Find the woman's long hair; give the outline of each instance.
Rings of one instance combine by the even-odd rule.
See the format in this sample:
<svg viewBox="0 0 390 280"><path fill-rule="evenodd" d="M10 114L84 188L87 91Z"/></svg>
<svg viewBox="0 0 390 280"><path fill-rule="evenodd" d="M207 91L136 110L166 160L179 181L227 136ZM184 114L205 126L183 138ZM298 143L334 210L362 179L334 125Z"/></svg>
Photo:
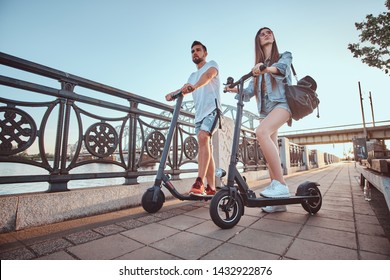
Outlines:
<svg viewBox="0 0 390 280"><path fill-rule="evenodd" d="M259 29L255 37L255 65L258 63L265 63L266 58L264 53L261 47L259 34L262 30L267 29L271 31L274 39L274 41L272 45L272 48L270 60L268 65L271 65L279 60L280 55L277 46L275 37L271 29L267 27L262 27L264 28ZM254 90L256 98L258 98L258 93L257 95L259 77L255 77L254 80ZM271 76L272 87L274 88L276 85L276 80Z"/></svg>

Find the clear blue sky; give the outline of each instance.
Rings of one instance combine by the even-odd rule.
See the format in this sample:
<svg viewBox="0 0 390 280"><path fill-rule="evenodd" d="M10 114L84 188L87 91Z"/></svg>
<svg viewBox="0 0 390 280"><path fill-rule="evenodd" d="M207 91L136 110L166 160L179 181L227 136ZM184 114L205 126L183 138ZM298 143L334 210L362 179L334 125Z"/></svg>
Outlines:
<svg viewBox="0 0 390 280"><path fill-rule="evenodd" d="M368 13L377 14L386 11L385 0L342 0L316 1L312 0L278 1L244 0L239 1L223 0L203 0L191 1L181 0L149 1L115 0L111 1L101 0L0 0L0 51L73 74L163 102L165 93L175 90L185 83L190 73L196 70L190 55L190 45L195 39L203 42L208 48L208 60L215 60L219 64L221 83L229 76L238 77L250 71L254 61L254 37L258 29L263 26L270 27L274 31L280 52L287 50L293 52L293 62L300 78L308 74L317 79L321 118L317 119L314 114L298 122L294 122L292 128L282 126L281 131L304 129L358 123L362 121L358 88L358 80L362 84L366 121L372 122L368 94L371 90L374 104L375 121L390 120L388 96L390 85L389 77L378 69L369 67L353 56L347 48L348 44L358 42L359 38L354 23L363 21ZM232 95L222 93L222 103L237 105ZM255 100L244 108L255 113ZM0 67L1 75L10 75L8 68Z"/></svg>

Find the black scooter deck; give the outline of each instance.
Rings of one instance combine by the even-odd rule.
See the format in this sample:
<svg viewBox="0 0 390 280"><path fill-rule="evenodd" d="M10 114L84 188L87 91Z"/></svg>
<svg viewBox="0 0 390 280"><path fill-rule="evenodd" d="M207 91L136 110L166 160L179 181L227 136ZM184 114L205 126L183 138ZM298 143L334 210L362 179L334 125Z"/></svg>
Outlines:
<svg viewBox="0 0 390 280"><path fill-rule="evenodd" d="M196 194L190 193L189 196L191 197L195 197L201 199L207 200L212 199L212 197L215 195L208 195L200 194Z"/></svg>
<svg viewBox="0 0 390 280"><path fill-rule="evenodd" d="M319 197L317 196L291 196L287 198L267 198L263 197L251 198L247 199L245 205L248 207L261 207L279 205L297 204L307 202L317 201Z"/></svg>

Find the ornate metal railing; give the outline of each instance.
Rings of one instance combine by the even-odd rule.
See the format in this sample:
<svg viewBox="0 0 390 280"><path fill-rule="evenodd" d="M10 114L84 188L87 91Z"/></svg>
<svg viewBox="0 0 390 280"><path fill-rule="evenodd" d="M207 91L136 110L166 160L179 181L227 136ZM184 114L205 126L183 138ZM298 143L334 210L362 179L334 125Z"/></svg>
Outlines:
<svg viewBox="0 0 390 280"><path fill-rule="evenodd" d="M170 117L173 107L144 97L19 58L0 52L0 63L6 67L22 70L29 75L33 74L33 81L45 79L46 84L27 81L25 77L17 78L0 75L0 84L4 86L0 90L0 163L22 163L42 169L44 174L34 175L33 173L15 176L7 176L0 171L0 184L43 182L49 182L49 191L68 191L68 181L124 177L126 184L135 184L139 177L153 175L157 172L149 167L159 163L170 121ZM194 132L193 113L182 110L167 163L166 172L178 178L180 174L196 172L198 145ZM265 168L261 153L252 131L243 129L239 160L244 170ZM78 172L78 168L93 163L115 165L120 171L96 172Z"/></svg>
<svg viewBox="0 0 390 280"><path fill-rule="evenodd" d="M304 150L304 146L302 146L292 143L291 142L289 147L290 155L290 166L293 167L303 166L305 164L303 156Z"/></svg>
<svg viewBox="0 0 390 280"><path fill-rule="evenodd" d="M0 164L9 163L23 164L42 170L39 174L32 172L15 176L6 174L0 167L0 184L17 184L43 182L49 183L48 191L67 191L69 181L110 178L124 178L124 184L136 184L140 177L156 175L156 169L150 168L159 163L169 127L173 107L147 98L35 63L0 52L0 67L7 67L7 70L21 70L11 77L0 75L0 114ZM194 114L182 109L166 166L166 173L171 174L175 180L182 174L197 172L198 143L194 133ZM266 163L253 130L242 127L240 145L237 160L241 169L247 171L266 169ZM306 164L303 155L304 147L291 143L285 148L279 138L279 149L290 152L290 167L298 167ZM97 164L103 167L98 171L88 171L89 164ZM332 155L325 155L324 162L329 163L339 160ZM314 153L309 153L310 165L315 166L317 158ZM253 127L254 116L248 113L246 117ZM105 168L105 165L116 166L115 171ZM233 109L228 107L225 111L232 113ZM34 82L28 81L31 77Z"/></svg>
<svg viewBox="0 0 390 280"><path fill-rule="evenodd" d="M243 163L243 171L250 171L257 170L266 169L266 161L263 155L254 131L242 127L241 132L241 141L239 147L239 152L238 156L239 162Z"/></svg>
<svg viewBox="0 0 390 280"><path fill-rule="evenodd" d="M98 83L2 53L0 53L0 64L59 81L60 89L0 75L0 84L8 87L0 92L0 162L28 164L46 170L46 175L3 176L0 171L0 184L34 182L49 182L49 191L60 191L67 190L67 183L71 180L124 177L126 184L136 183L139 176L152 175L155 171L144 168L158 163L165 141L165 135L169 127L170 120L169 116L152 112L172 112L172 107L134 94ZM197 151L197 142L194 136L192 123L179 120L173 143L173 148L169 156L167 173L175 174L195 172L194 168L186 168L188 163L196 163ZM113 172L83 173L72 172L79 167L91 163L118 165L123 171ZM75 88L92 90L94 95L98 93L118 99L117 103L77 93ZM194 114L182 111L183 118L193 119ZM30 101L41 99L42 95L49 96L49 101L40 102ZM34 146L36 150L34 157L28 153ZM136 135L141 135L141 141L136 142ZM156 127L156 120L160 121Z"/></svg>

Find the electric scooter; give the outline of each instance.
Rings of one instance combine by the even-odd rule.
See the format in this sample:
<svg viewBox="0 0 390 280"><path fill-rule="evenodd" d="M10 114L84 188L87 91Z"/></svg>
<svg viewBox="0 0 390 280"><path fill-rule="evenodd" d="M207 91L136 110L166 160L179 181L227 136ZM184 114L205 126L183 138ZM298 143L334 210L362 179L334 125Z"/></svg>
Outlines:
<svg viewBox="0 0 390 280"><path fill-rule="evenodd" d="M295 196L291 196L287 198L273 198L257 197L253 191L249 189L248 185L237 169L239 140L240 138L240 130L244 105L243 100L243 83L254 75L250 72L242 77L236 83L232 77L228 78L226 85L231 88L238 87L238 99L233 140L231 155L228 170L227 184L218 192L213 197L210 204L209 211L211 218L216 225L223 229L228 229L233 227L239 222L242 215L244 215L244 206L249 207L260 207L293 204L301 204L304 209L309 213L313 215L320 210L322 203L322 196L318 187L318 183L306 181L298 186Z"/></svg>
<svg viewBox="0 0 390 280"><path fill-rule="evenodd" d="M164 171L172 140L175 132L178 119L183 99L183 95L181 91L172 96L172 99L176 99L176 105L174 109L172 118L163 150L160 162L156 176L155 180L154 185L146 190L142 197L142 206L144 210L150 213L155 213L161 209L165 200L165 196L161 188L164 187L176 198L180 200L201 200L205 201L210 200L213 196L201 195L187 194L183 194L179 193L170 180L169 175L165 174ZM221 173L219 177L224 176L227 172L218 170L218 173Z"/></svg>

